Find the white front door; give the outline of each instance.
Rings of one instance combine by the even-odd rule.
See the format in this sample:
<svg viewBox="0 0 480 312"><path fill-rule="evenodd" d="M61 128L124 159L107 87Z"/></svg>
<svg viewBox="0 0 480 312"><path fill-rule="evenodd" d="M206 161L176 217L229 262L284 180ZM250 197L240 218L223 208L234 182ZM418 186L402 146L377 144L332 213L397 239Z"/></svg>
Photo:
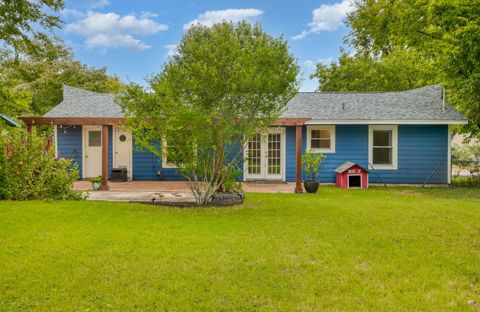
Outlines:
<svg viewBox="0 0 480 312"><path fill-rule="evenodd" d="M261 134L256 134L248 141L245 153L246 157L244 165L244 172L245 180L285 180L285 128L272 128Z"/></svg>
<svg viewBox="0 0 480 312"><path fill-rule="evenodd" d="M96 177L101 175L102 163L102 126L83 126L83 178L91 178Z"/></svg>
<svg viewBox="0 0 480 312"><path fill-rule="evenodd" d="M113 137L114 135L113 144L114 153L113 162L113 168L127 168L128 176L131 180L132 174L132 135L131 131L121 127L113 127Z"/></svg>

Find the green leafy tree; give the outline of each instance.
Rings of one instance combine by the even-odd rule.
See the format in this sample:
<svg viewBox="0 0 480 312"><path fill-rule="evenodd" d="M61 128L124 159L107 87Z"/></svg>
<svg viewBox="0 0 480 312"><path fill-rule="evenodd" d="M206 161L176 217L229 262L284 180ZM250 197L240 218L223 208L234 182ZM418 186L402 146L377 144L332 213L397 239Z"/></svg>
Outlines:
<svg viewBox="0 0 480 312"><path fill-rule="evenodd" d="M257 25L253 26L245 22L234 24L223 22L210 27L196 26L189 29L185 34L178 47L178 53L165 64L162 71L149 80L149 89L132 83L120 100L127 114L129 122L138 143L158 156L163 158L174 164L186 178L198 204L205 205L210 201L212 194L221 188L226 176L231 178L232 165L243 159L243 147L246 139L267 126L282 113L287 103L297 91L298 85L296 78L299 70L294 58L288 51L288 46L285 40L268 35ZM163 138L162 144L158 144L158 138Z"/></svg>
<svg viewBox="0 0 480 312"><path fill-rule="evenodd" d="M430 1L414 0L402 1L380 0L359 0L354 2L355 10L347 16L347 23L352 30L346 41L356 50L355 61L364 65L365 59L382 63L390 61L392 55L400 52L407 61L405 69L400 69L398 78L394 75L390 75L384 89L377 89L388 91L397 81L399 90L410 84L415 85L430 81L430 68L434 69L436 82L447 88L447 99L469 118L469 123L463 130L474 135L480 136L480 0L440 0ZM339 81L335 84L351 87L344 81L352 78L347 75L350 69L358 79L366 81L372 78L370 69L363 72L354 70L363 65L353 66L349 62L344 69L333 68L333 73L340 72L345 74L335 76L329 71L318 71L316 77L328 81L330 76ZM405 74L417 68L421 73L411 75L409 80ZM412 56L418 59L418 64L412 64L408 61ZM373 77L372 84L378 83L379 78ZM357 83L351 86L357 88ZM427 75L422 74L425 70Z"/></svg>
<svg viewBox="0 0 480 312"><path fill-rule="evenodd" d="M354 56L344 53L339 57L338 62L327 65L318 63L316 72L311 76L319 79L319 89L322 91L402 91L415 88L422 87L426 85L436 83L437 71L432 61L427 59L423 59L422 56L415 52L403 50L396 50L384 56L358 55Z"/></svg>
<svg viewBox="0 0 480 312"><path fill-rule="evenodd" d="M73 53L64 47L62 42L57 39L51 42L43 42L44 53L35 55L24 54L22 58L18 59L6 50L0 57L0 112L14 116L29 113L37 115L42 115L62 100L62 89L64 84L97 92L106 92L117 93L123 90L124 86L118 77L108 75L106 68L95 68L89 67L74 58Z"/></svg>
<svg viewBox="0 0 480 312"><path fill-rule="evenodd" d="M60 11L64 6L64 0L38 0L34 1L28 0L2 0L0 3L0 39L6 47L13 49L16 53L20 52L24 53L27 51L31 54L38 54L43 52L42 45L35 44L35 41L49 41L51 31L55 28L59 27L62 23L59 17L53 13Z"/></svg>

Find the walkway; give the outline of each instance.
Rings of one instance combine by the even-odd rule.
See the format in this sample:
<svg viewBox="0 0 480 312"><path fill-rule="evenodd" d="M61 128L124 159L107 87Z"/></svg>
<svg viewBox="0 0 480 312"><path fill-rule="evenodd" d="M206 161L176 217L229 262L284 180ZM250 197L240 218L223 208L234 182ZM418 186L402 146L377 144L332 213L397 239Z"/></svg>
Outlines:
<svg viewBox="0 0 480 312"><path fill-rule="evenodd" d="M128 182L109 182L110 191L97 191L88 193L88 200L101 201L136 202L160 202L172 204L178 202L182 203L189 202L196 202L185 181L130 181ZM248 193L256 192L257 193L292 193L295 187L295 183L243 183L243 190ZM76 181L73 188L80 191L91 191L91 183L88 181Z"/></svg>
<svg viewBox="0 0 480 312"><path fill-rule="evenodd" d="M144 192L142 191L157 192L171 191L182 192L189 192L188 184L184 181L131 181L127 182L109 182L110 191L121 191ZM247 182L243 184L243 190L247 193L293 193L295 187L295 183L259 183ZM86 191L91 190L91 183L88 181L78 181L73 185L76 190Z"/></svg>

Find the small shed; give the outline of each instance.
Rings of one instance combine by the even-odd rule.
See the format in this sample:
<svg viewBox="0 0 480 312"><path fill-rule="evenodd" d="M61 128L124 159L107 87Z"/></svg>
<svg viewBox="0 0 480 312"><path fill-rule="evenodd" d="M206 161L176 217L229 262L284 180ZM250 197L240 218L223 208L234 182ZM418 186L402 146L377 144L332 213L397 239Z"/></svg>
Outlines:
<svg viewBox="0 0 480 312"><path fill-rule="evenodd" d="M336 183L337 187L344 188L368 188L368 171L362 167L355 163L351 162L346 162L337 168L336 169Z"/></svg>

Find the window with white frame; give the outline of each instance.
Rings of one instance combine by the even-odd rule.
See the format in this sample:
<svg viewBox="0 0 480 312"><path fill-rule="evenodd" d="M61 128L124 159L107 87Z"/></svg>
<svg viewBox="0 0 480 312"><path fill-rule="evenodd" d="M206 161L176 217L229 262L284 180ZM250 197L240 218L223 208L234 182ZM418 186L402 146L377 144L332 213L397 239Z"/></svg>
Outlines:
<svg viewBox="0 0 480 312"><path fill-rule="evenodd" d="M397 169L398 149L398 140L397 125L369 125L369 165L375 169Z"/></svg>
<svg viewBox="0 0 480 312"><path fill-rule="evenodd" d="M167 141L164 137L164 139L162 139L162 168L176 168L175 164L171 161L169 161L168 156L168 150L169 146ZM174 146L170 146L170 148L174 148Z"/></svg>
<svg viewBox="0 0 480 312"><path fill-rule="evenodd" d="M172 136L168 136L168 140L163 136L161 140L162 168L177 168L178 163L182 165L184 157L191 159L191 157L196 157L197 149L197 145L187 142L180 140L174 135ZM181 149L182 145L180 144L190 144L191 148L190 150ZM176 164L172 159L174 159L178 162ZM174 144L170 143L174 141ZM182 142L184 143L177 143Z"/></svg>
<svg viewBox="0 0 480 312"><path fill-rule="evenodd" d="M335 153L335 126L307 126L307 150L316 152L327 153Z"/></svg>

